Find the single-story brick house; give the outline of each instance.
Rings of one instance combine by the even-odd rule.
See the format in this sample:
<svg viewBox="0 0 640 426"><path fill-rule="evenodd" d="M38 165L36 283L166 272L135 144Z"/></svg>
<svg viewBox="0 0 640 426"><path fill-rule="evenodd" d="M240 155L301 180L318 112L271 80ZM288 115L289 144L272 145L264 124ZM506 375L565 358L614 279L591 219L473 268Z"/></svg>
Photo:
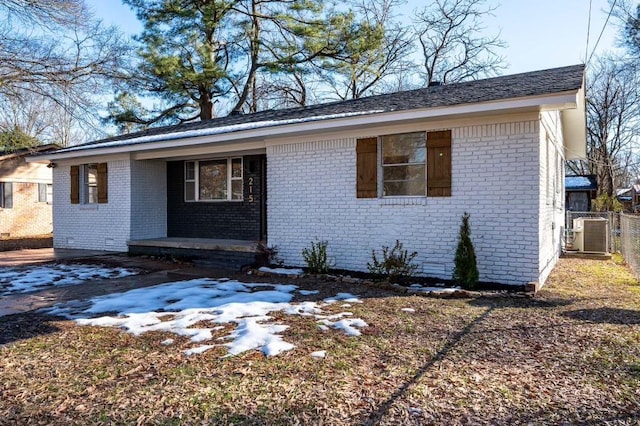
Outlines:
<svg viewBox="0 0 640 426"><path fill-rule="evenodd" d="M54 247L155 253L174 250L193 255L208 249L227 256L224 261L243 258L252 242L263 240L277 246L285 265L305 266L300 252L314 239L327 240L329 256L336 269L365 271L372 251L401 239L406 249L417 251L420 275L450 278L462 213L469 211L481 280L518 285L530 282L543 283L559 257L564 207L564 160L585 157L584 67L579 65L284 110L275 110L152 129L88 143L30 159L54 164Z"/></svg>
<svg viewBox="0 0 640 426"><path fill-rule="evenodd" d="M52 232L52 170L45 164L30 163L26 161L26 156L37 153L48 153L57 150L59 146L52 144L21 149L11 153L0 155L0 238L26 237L49 234Z"/></svg>

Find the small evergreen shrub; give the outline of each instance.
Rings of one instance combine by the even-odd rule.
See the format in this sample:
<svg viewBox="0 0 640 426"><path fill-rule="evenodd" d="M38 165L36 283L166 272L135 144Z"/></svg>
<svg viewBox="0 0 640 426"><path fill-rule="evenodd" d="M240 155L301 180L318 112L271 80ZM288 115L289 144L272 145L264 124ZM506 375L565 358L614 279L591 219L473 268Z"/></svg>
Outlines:
<svg viewBox="0 0 640 426"><path fill-rule="evenodd" d="M395 246L391 249L387 246L382 247L381 260L373 249L372 252L372 262L367 262L367 267L370 273L377 276L386 278L391 282L402 282L411 277L418 268L417 264L413 263L414 258L417 256L417 252L410 253L405 249L400 241L396 240Z"/></svg>
<svg viewBox="0 0 640 426"><path fill-rule="evenodd" d="M318 241L316 242L311 242L311 248L304 248L302 251L302 255L307 265L309 272L323 274L328 272L329 266L327 255L327 251L328 241Z"/></svg>
<svg viewBox="0 0 640 426"><path fill-rule="evenodd" d="M475 252L470 236L471 235L469 220L470 216L466 211L462 217L462 223L460 227L459 239L454 261L455 265L452 278L454 282L466 289L472 289L476 287L479 277L479 273L477 268Z"/></svg>

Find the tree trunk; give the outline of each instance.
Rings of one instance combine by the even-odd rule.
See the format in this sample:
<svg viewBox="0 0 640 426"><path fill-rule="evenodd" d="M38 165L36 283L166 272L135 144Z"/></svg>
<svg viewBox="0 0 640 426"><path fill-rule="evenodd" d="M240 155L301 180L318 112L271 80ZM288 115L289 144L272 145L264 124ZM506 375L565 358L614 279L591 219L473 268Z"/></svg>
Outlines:
<svg viewBox="0 0 640 426"><path fill-rule="evenodd" d="M213 103L210 94L207 92L201 91L200 96L199 102L200 112L199 116L200 120L208 120L214 118L213 109Z"/></svg>

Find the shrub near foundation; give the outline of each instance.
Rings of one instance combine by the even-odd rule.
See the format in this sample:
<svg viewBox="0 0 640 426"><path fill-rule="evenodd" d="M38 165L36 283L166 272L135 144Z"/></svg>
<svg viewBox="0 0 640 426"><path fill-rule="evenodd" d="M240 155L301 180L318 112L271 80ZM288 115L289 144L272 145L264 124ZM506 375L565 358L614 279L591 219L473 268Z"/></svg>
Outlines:
<svg viewBox="0 0 640 426"><path fill-rule="evenodd" d="M367 267L370 273L377 277L379 277L393 283L405 283L407 279L413 276L418 267L413 261L417 255L415 251L410 254L407 250L403 248L403 244L397 239L394 247L390 249L388 246L383 246L381 254L382 258L380 260L374 249L372 252L372 262L367 262Z"/></svg>
<svg viewBox="0 0 640 426"><path fill-rule="evenodd" d="M310 273L324 274L328 272L329 266L327 255L327 249L328 241L318 241L316 242L311 242L311 248L304 248L302 251L303 258L307 264L308 269Z"/></svg>
<svg viewBox="0 0 640 426"><path fill-rule="evenodd" d="M454 281L465 289L471 290L477 287L479 278L474 247L470 236L471 234L469 220L470 216L466 211L462 218L462 223L460 227L458 244L454 261L455 265L452 278Z"/></svg>

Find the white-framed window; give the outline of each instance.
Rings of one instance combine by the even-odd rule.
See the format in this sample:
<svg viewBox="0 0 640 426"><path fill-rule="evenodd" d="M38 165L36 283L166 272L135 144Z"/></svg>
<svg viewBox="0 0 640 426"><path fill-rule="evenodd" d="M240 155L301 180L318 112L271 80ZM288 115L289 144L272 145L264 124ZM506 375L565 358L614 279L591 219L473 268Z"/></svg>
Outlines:
<svg viewBox="0 0 640 426"><path fill-rule="evenodd" d="M425 131L381 136L381 161L383 188L382 196L426 196L426 146Z"/></svg>
<svg viewBox="0 0 640 426"><path fill-rule="evenodd" d="M0 208L6 209L13 208L13 186L12 182L0 182Z"/></svg>
<svg viewBox="0 0 640 426"><path fill-rule="evenodd" d="M52 204L52 190L53 188L52 184L40 183L38 183L38 202L46 203L48 204Z"/></svg>
<svg viewBox="0 0 640 426"><path fill-rule="evenodd" d="M356 139L356 198L401 197L450 197L452 193L452 130L439 130L437 131L422 131Z"/></svg>
<svg viewBox="0 0 640 426"><path fill-rule="evenodd" d="M229 201L243 201L243 162L241 157L236 158L228 158L187 161L185 163L184 188L185 200L190 202Z"/></svg>
<svg viewBox="0 0 640 426"><path fill-rule="evenodd" d="M82 165L81 176L82 183L81 188L82 188L81 195L81 204L94 204L98 202L98 167L97 163L91 163Z"/></svg>
<svg viewBox="0 0 640 426"><path fill-rule="evenodd" d="M71 187L70 192L71 204L100 204L108 202L108 167L107 163L91 163L71 166L70 171Z"/></svg>

